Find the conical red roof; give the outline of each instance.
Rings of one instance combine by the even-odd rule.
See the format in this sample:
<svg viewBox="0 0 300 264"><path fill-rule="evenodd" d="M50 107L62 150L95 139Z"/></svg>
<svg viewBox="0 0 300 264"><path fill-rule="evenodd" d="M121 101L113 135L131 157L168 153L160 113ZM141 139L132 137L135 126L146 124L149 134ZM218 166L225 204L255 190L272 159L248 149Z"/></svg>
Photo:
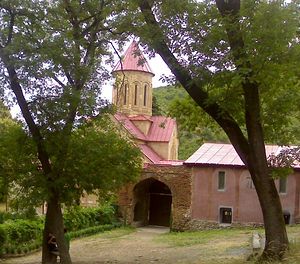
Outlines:
<svg viewBox="0 0 300 264"><path fill-rule="evenodd" d="M129 70L134 71L140 71L150 73L154 76L154 75L147 61L139 48L137 42L133 41L126 51L122 60L117 63L114 68L112 72L123 71Z"/></svg>

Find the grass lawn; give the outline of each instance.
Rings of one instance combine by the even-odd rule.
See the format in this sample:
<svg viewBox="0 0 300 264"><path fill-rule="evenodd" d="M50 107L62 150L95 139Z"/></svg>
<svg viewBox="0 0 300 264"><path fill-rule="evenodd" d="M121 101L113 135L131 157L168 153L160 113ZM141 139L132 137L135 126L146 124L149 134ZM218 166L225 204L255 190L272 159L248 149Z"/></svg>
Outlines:
<svg viewBox="0 0 300 264"><path fill-rule="evenodd" d="M173 247L196 247L203 252L202 257L203 263L211 264L214 263L229 263L238 264L245 263L248 256L252 253L251 248L251 238L253 233L257 232L264 236L264 230L261 228L233 228L231 229L210 230L189 232L172 232L163 234L156 238L156 242L166 243ZM288 235L291 243L290 250L283 263L293 264L300 263L300 225L295 225L293 226L287 226ZM253 263L256 261L249 261L246 263Z"/></svg>

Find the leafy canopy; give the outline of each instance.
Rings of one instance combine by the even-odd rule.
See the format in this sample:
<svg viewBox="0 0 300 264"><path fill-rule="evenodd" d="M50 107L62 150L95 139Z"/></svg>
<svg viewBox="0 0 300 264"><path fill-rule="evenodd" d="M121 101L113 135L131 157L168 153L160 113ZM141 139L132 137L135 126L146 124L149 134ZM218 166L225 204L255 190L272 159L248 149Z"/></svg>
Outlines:
<svg viewBox="0 0 300 264"><path fill-rule="evenodd" d="M197 1L186 0L182 1L153 1L152 9L167 44L172 54L193 78L193 82L201 84L208 96L204 104L208 105L215 102L231 115L238 123L247 138L243 91L242 86L251 71L251 80L258 83L260 95L261 119L266 141L281 144L299 141L299 133L297 133L300 100L299 89L299 40L298 36L299 20L299 9L296 3L287 4L282 1L255 1L247 0L241 2L240 20L238 25L234 25L219 13L214 1ZM155 41L160 35L153 36L151 25L145 23L143 15L135 9L128 6L132 17L131 26L132 32L140 37L142 42L146 43L151 47L156 47ZM240 27L243 40L243 50L247 61L234 59L226 31L223 28ZM184 109L190 114L184 120L193 127L198 123L203 123L204 113L196 109L191 101L185 101L177 108ZM131 1L138 6L141 1Z"/></svg>
<svg viewBox="0 0 300 264"><path fill-rule="evenodd" d="M108 121L96 121L95 117L104 113L110 108L109 104L101 98L101 86L108 79L109 75L104 65L112 62L112 55L109 46L115 35L111 33L114 26L113 14L116 3L112 1L99 3L99 1L8 1L0 2L0 68L2 73L0 82L7 94L11 93L20 105L33 148L31 154L36 173L27 174L16 182L17 186L26 190L22 195L23 201L36 203L46 200L55 193L60 202L73 202L84 192L91 192L96 189L112 190L128 180L133 180L138 174L141 166L140 153L131 142L127 142L115 129L111 128Z"/></svg>

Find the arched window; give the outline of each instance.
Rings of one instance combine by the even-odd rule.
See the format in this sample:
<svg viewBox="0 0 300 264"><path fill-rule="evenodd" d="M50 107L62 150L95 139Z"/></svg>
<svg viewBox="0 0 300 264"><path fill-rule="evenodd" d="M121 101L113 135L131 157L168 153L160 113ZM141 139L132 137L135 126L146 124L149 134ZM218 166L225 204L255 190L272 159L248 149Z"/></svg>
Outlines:
<svg viewBox="0 0 300 264"><path fill-rule="evenodd" d="M144 106L146 106L147 102L147 83L144 87Z"/></svg>
<svg viewBox="0 0 300 264"><path fill-rule="evenodd" d="M125 84L124 95L124 105L126 105L127 101L127 96L128 84Z"/></svg>
<svg viewBox="0 0 300 264"><path fill-rule="evenodd" d="M138 86L139 85L135 84L134 97L134 105L137 105L137 100L138 90Z"/></svg>

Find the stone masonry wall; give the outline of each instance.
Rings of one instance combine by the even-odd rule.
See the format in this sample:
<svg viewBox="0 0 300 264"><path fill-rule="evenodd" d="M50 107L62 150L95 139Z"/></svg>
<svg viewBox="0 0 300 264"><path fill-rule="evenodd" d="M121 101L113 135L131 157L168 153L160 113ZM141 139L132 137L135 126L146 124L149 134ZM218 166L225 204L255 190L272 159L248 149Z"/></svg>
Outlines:
<svg viewBox="0 0 300 264"><path fill-rule="evenodd" d="M136 201L134 201L134 187L140 182L147 179L151 178L162 182L168 186L171 191L172 195L172 204L171 215L172 221L171 228L174 230L185 230L189 229L190 225L191 217L191 186L192 177L191 168L183 166L161 166L152 164L147 166L143 171L141 176L139 180L136 184L130 184L124 187L119 193L119 201L120 213L122 214L124 221L128 224L132 224L134 216L134 208Z"/></svg>

